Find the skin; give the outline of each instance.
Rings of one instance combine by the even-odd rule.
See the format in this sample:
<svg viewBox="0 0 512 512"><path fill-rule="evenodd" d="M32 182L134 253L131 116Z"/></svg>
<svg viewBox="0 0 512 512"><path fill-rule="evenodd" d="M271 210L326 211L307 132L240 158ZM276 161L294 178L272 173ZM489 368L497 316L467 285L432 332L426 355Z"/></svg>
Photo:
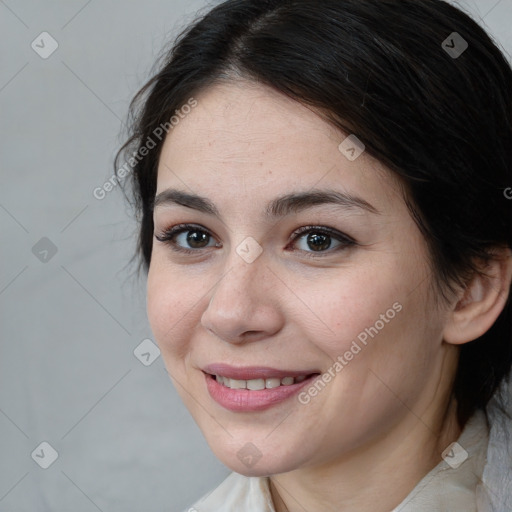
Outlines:
<svg viewBox="0 0 512 512"><path fill-rule="evenodd" d="M337 148L345 136L313 111L264 86L244 82L216 84L197 96L198 105L167 136L159 162L157 195L169 187L205 196L219 208L222 219L176 204L159 205L154 210L155 235L179 223L193 223L213 235L192 255L172 251L171 244L154 240L147 285L147 304L149 321L171 379L216 456L232 470L249 476L271 476L271 490L277 512L310 510L387 512L400 503L428 471L440 461L442 451L461 434L451 393L460 344L474 338L490 326L503 307L512 272L510 262L496 268L496 281L488 285L476 281L479 303L488 298L487 305L475 308L470 287L449 305L436 305L426 243L407 209L397 179L367 152L350 162ZM209 397L201 367L219 361L234 366L266 366L291 370L316 369L325 373L349 349L352 341L398 301L403 309L305 406L294 397L263 412L230 412ZM262 218L267 203L279 195L316 188L347 192L368 201L379 214L325 204L270 221ZM336 250L340 244L332 237L330 248L318 253L304 234L293 243L293 233L302 226L328 226L356 240L356 245ZM235 250L250 235L264 250L256 260L247 264ZM236 455L247 442L254 443L262 457L249 469ZM184 234L178 236L179 245L192 250ZM465 307L455 306L464 295Z"/></svg>

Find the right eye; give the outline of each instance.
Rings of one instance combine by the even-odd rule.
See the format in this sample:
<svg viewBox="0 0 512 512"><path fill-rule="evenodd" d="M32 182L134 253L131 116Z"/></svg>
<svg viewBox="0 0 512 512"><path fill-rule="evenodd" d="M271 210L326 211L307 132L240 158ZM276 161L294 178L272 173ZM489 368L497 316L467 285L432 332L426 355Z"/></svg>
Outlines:
<svg viewBox="0 0 512 512"><path fill-rule="evenodd" d="M161 233L154 236L157 240L170 246L173 251L189 254L195 253L208 247L222 247L212 239L212 235L206 230L200 226L191 224L179 224L165 230ZM208 245L209 240L214 241L213 245Z"/></svg>

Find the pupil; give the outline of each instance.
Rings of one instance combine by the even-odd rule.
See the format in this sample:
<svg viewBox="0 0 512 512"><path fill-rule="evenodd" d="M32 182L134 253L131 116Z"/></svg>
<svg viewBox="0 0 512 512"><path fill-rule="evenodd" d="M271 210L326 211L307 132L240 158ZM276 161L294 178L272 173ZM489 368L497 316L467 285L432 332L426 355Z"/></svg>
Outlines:
<svg viewBox="0 0 512 512"><path fill-rule="evenodd" d="M312 248L316 250L327 249L330 245L329 236L324 234L310 234L307 240L308 244L312 244Z"/></svg>
<svg viewBox="0 0 512 512"><path fill-rule="evenodd" d="M193 231L192 230L187 237L187 243L188 243L193 247L197 247L196 243L197 244L201 247L200 245L202 241L207 243L207 239L208 235L205 233Z"/></svg>

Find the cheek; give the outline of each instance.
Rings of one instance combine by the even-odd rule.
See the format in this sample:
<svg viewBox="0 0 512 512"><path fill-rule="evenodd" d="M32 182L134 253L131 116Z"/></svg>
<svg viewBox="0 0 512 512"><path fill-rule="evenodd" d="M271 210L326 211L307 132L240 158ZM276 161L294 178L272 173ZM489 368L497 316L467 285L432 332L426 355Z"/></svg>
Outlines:
<svg viewBox="0 0 512 512"><path fill-rule="evenodd" d="M398 279L399 274L392 264L387 269L382 265L376 265L375 270L345 271L340 276L320 280L308 285L308 293L305 301L311 311L311 319L320 319L324 335L319 336L318 326L320 321L312 322L310 330L311 339L315 339L322 344L321 348L333 359L350 349L352 342L358 339L363 342L371 337L368 333L389 331L392 324L400 323L401 312L396 311L404 308L404 297L406 297L406 283Z"/></svg>
<svg viewBox="0 0 512 512"><path fill-rule="evenodd" d="M372 403L381 399L383 386L373 375L373 371L399 391L404 384L414 388L410 375L424 375L435 347L431 340L439 337L439 319L430 309L427 291L429 284L429 268L421 254L409 258L397 256L396 252L380 259L356 269L345 269L335 278L312 281L308 286L308 298L311 308L329 329L323 329L324 335L320 335L313 325L307 328L306 334L333 363L339 363L330 369L339 376L334 387L343 399L355 390Z"/></svg>
<svg viewBox="0 0 512 512"><path fill-rule="evenodd" d="M196 321L193 308L198 306L197 302L200 295L195 294L192 287L194 283L156 261L152 262L148 273L147 288L147 316L154 336L165 359L169 355L176 359L185 355L190 334Z"/></svg>
<svg viewBox="0 0 512 512"><path fill-rule="evenodd" d="M327 310L331 313L331 325L338 336L323 341L323 349L335 361L341 362L336 372L339 376L332 390L333 403L349 404L354 416L369 424L380 417L384 418L392 411L402 410L405 404L414 404L429 378L435 359L435 353L440 342L442 318L433 312L427 297L428 278L419 286L407 267L401 266L401 272L393 272L390 267L369 279L354 279L345 281L346 289L336 302L334 293ZM368 288L357 288L363 284Z"/></svg>

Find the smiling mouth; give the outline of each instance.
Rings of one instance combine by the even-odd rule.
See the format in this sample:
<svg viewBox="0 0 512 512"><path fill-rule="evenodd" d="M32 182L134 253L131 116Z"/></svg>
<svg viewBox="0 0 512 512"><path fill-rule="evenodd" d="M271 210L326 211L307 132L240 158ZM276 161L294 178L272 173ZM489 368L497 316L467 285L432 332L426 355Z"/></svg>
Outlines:
<svg viewBox="0 0 512 512"><path fill-rule="evenodd" d="M260 412L288 401L302 389L310 384L321 375L317 369L304 369L300 370L278 369L266 367L235 367L221 363L214 363L202 369L205 380L207 390L211 398L224 408L232 412L240 413L251 412Z"/></svg>
<svg viewBox="0 0 512 512"><path fill-rule="evenodd" d="M270 378L259 378L247 380L230 378L220 375L207 374L209 377L225 387L231 389L241 389L253 391L258 391L266 389L271 389L289 386L301 383L308 379L316 377L320 373L312 373L312 374L296 376L297 377L287 376L280 378L276 377Z"/></svg>

